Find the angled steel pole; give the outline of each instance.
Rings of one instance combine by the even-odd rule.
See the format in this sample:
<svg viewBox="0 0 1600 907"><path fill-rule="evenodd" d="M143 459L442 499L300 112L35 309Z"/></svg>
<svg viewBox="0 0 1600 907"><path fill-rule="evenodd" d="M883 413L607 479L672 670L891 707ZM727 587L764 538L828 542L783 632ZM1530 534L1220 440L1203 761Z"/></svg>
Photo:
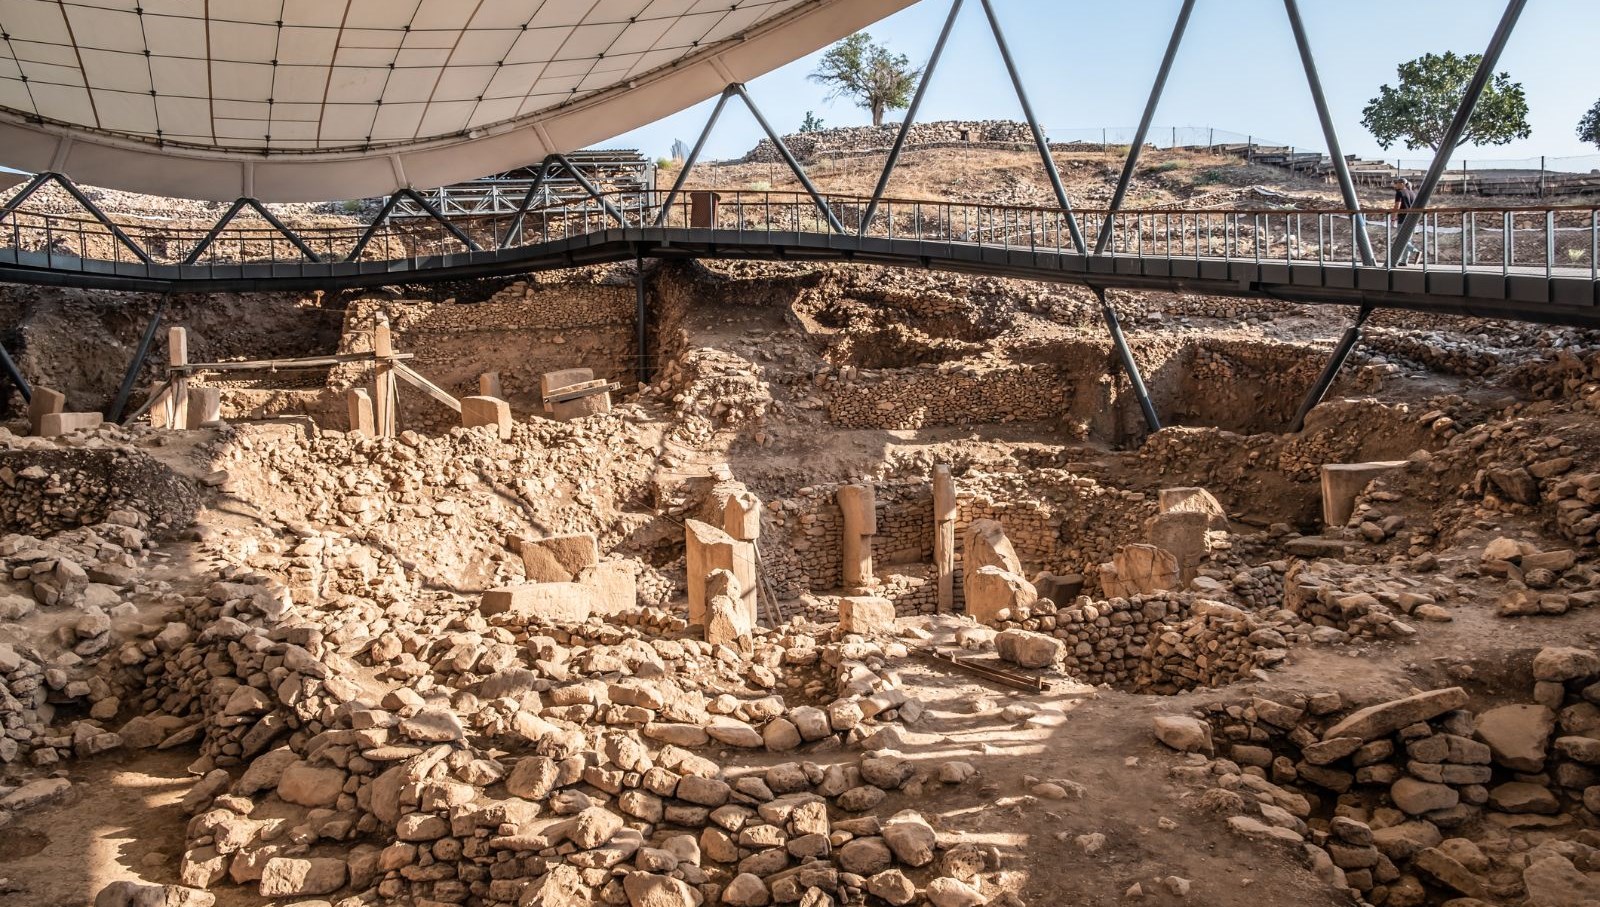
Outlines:
<svg viewBox="0 0 1600 907"><path fill-rule="evenodd" d="M538 192L543 186L555 164L555 155L550 155L545 158L536 174L534 181L515 210L513 219L499 245L500 249L505 249L514 241L520 241L522 227L529 209Z"/></svg>
<svg viewBox="0 0 1600 907"><path fill-rule="evenodd" d="M1363 326L1373 310L1364 305L1358 312L1355 323L1345 331L1319 377L1308 393L1293 421L1291 431L1298 432L1302 430L1310 411L1323 401L1355 346L1361 338Z"/></svg>
<svg viewBox="0 0 1600 907"><path fill-rule="evenodd" d="M182 265L191 265L198 261L204 252L221 234L228 224L240 211L246 205L246 199L242 197L235 201L225 213L216 221L208 233L182 261Z"/></svg>
<svg viewBox="0 0 1600 907"><path fill-rule="evenodd" d="M647 361L647 323L648 319L647 288L645 278L642 251L636 249L635 267L636 315L636 340L638 360L636 364L636 376L641 389L649 381L649 371Z"/></svg>
<svg viewBox="0 0 1600 907"><path fill-rule="evenodd" d="M247 206L252 208L272 226L280 232L308 258L313 262L321 263L321 257L297 234L284 224L261 203L253 198L246 198L245 202Z"/></svg>
<svg viewBox="0 0 1600 907"><path fill-rule="evenodd" d="M31 387L2 343L0 345L0 370L15 384L24 400L31 403L32 397L32 391Z"/></svg>
<svg viewBox="0 0 1600 907"><path fill-rule="evenodd" d="M53 175L47 171L35 175L22 186L0 209L0 218L4 217L17 207L43 185Z"/></svg>
<svg viewBox="0 0 1600 907"><path fill-rule="evenodd" d="M1479 67L1467 88L1453 120L1447 129L1428 171L1418 191L1415 205L1405 216L1391 240L1387 255L1389 267L1396 266L1448 165L1448 161L1467 127L1479 98L1493 76L1494 68L1528 0L1510 0L1484 54Z"/></svg>
<svg viewBox="0 0 1600 907"><path fill-rule="evenodd" d="M553 158L576 180L585 191L599 203L604 211L621 225L626 226L626 217L598 188L595 184L563 155L558 153Z"/></svg>
<svg viewBox="0 0 1600 907"><path fill-rule="evenodd" d="M170 294L163 294L160 298L130 362L116 396L106 413L107 422L120 422L135 383L148 354L149 349L160 324Z"/></svg>
<svg viewBox="0 0 1600 907"><path fill-rule="evenodd" d="M1080 254L1085 253L1087 247L1049 148L1048 142L1033 110L1001 27L992 6L991 0L980 0L1003 60L1040 153L1059 205L1066 215L1068 228L1076 251Z"/></svg>
<svg viewBox="0 0 1600 907"><path fill-rule="evenodd" d="M695 165L727 102L736 93L734 86L729 85L721 94L708 120L668 193L653 224L656 228L662 226L670 212L673 203L685 184L689 173Z"/></svg>
<svg viewBox="0 0 1600 907"><path fill-rule="evenodd" d="M451 222L430 202L420 193L410 187L406 187L400 190L399 194L409 197L433 219L440 223L449 232L471 251L481 251L480 247L465 233L461 229Z"/></svg>
<svg viewBox="0 0 1600 907"><path fill-rule="evenodd" d="M1137 129L1096 242L1094 254L1103 254L1112 236L1116 214L1124 202L1152 121L1195 4L1195 0L1184 0Z"/></svg>
<svg viewBox="0 0 1600 907"><path fill-rule="evenodd" d="M845 233L844 227L829 207L798 161L773 129L748 93L743 84L735 84L732 88L744 102L786 163L790 167L827 220L832 230L839 233Z"/></svg>
<svg viewBox="0 0 1600 907"><path fill-rule="evenodd" d="M858 230L858 235L865 235L872 220L907 140L908 134L918 112L926 90L948 40L963 4L963 0L953 0L951 8L929 60L922 73L917 88L887 159L883 170Z"/></svg>
<svg viewBox="0 0 1600 907"><path fill-rule="evenodd" d="M1358 250L1363 264L1371 268L1376 264L1359 198L1356 192L1325 97L1315 60L1300 13L1297 0L1284 0L1287 13L1321 125L1346 208L1353 213L1353 226Z"/></svg>
<svg viewBox="0 0 1600 907"><path fill-rule="evenodd" d="M360 237L345 260L347 262L353 262L360 258L363 251L380 227L387 222L394 208L403 196L397 192L388 198L373 221Z"/></svg>
<svg viewBox="0 0 1600 907"><path fill-rule="evenodd" d="M1138 402L1148 429L1152 432L1160 431L1162 427L1157 413L1151 401L1140 371L1122 330L1118 316L1108 300L1104 289L1095 286L1094 291L1100 303L1103 317L1124 370L1128 377L1133 391Z"/></svg>
<svg viewBox="0 0 1600 907"><path fill-rule="evenodd" d="M59 173L53 173L48 176L66 191L143 263L148 265L153 263L149 255L139 246L87 196L69 179Z"/></svg>

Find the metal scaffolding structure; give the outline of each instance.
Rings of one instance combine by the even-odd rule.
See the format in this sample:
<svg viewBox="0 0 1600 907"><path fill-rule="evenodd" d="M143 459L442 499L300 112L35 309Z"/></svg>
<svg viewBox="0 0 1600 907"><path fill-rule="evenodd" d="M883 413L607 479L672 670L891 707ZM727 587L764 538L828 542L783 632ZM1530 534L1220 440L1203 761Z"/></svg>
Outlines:
<svg viewBox="0 0 1600 907"><path fill-rule="evenodd" d="M1108 288L1189 290L1361 306L1356 324L1346 331L1296 417L1296 428L1331 388L1373 310L1395 307L1589 326L1600 323L1600 208L1432 209L1426 207L1527 1L1510 0L1422 185L1416 207L1375 235L1344 160L1297 0L1283 2L1346 209L1123 210L1145 140L1179 51L1196 2L1183 2L1106 210L1074 210L991 0L978 1L1033 136L1057 205L1051 208L890 199L888 186L964 2L954 0L870 198L828 194L818 188L739 81L727 84L669 191L656 191L653 165L633 150L551 153L537 165L427 191L401 187L364 228L290 229L254 197L240 197L204 234L118 225L61 171L36 173L0 211L0 280L179 292L187 289L331 287L446 280L631 258L642 276L644 259L684 255L877 262L1079 283L1096 293L1113 347L1150 431L1162 427L1107 292ZM687 182L730 99L742 101L803 189L800 193L687 190ZM50 182L61 186L91 216L84 220L28 211L25 202ZM641 276L637 291L641 381L645 380L646 295ZM1403 259L1414 237L1421 237L1421 269L1406 270ZM250 208L272 229L237 227L233 219ZM134 374L160 319L158 309L129 373ZM0 366L27 392L13 362L0 349ZM1543 239L1530 255L1529 231Z"/></svg>

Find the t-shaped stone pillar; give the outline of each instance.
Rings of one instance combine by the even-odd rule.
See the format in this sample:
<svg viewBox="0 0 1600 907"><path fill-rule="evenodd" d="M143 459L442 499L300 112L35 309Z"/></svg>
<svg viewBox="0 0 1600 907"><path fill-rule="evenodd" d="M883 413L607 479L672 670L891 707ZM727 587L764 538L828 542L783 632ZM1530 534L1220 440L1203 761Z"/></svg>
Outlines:
<svg viewBox="0 0 1600 907"><path fill-rule="evenodd" d="M65 412L66 397L64 393L50 388L35 385L32 390L32 396L28 410L30 434L37 436L42 434L42 424L45 416Z"/></svg>
<svg viewBox="0 0 1600 907"><path fill-rule="evenodd" d="M863 594L877 585L872 563L872 538L876 533L876 517L874 489L868 485L843 485L837 491L837 501L843 516L842 563L842 584L847 594Z"/></svg>
<svg viewBox="0 0 1600 907"><path fill-rule="evenodd" d="M755 542L759 537L761 528L761 502L753 493L746 490L728 494L723 501L723 529L736 540Z"/></svg>
<svg viewBox="0 0 1600 907"><path fill-rule="evenodd" d="M957 512L955 485L948 465L936 465L933 471L933 506L935 527L934 550L934 560L937 585L937 611L944 614L954 609L955 531Z"/></svg>
<svg viewBox="0 0 1600 907"><path fill-rule="evenodd" d="M690 519L685 522L686 536L686 567L690 624L704 626L708 623L708 584L713 571L726 570L736 579L740 604L750 625L755 625L757 612L755 552L753 543L736 539L724 531L702 521Z"/></svg>

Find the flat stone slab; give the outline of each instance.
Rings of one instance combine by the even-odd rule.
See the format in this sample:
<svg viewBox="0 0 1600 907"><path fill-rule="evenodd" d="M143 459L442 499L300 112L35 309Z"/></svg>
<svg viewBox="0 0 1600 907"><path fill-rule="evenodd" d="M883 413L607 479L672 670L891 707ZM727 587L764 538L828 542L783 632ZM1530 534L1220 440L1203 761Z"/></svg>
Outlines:
<svg viewBox="0 0 1600 907"><path fill-rule="evenodd" d="M1341 737L1360 737L1364 742L1386 736L1416 722L1428 720L1450 711L1464 707L1469 700L1466 691L1458 686L1426 692L1366 707L1351 714L1325 731L1322 736L1325 741Z"/></svg>

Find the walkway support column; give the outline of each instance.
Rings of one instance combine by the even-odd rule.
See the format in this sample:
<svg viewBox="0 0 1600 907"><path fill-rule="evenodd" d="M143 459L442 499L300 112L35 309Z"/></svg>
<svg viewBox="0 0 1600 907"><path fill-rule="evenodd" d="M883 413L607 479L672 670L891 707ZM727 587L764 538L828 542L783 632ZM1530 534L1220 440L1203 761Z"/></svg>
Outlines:
<svg viewBox="0 0 1600 907"><path fill-rule="evenodd" d="M1031 130L1061 210L1066 214L1067 224L1075 250L1081 255L1088 249L1062 183L1046 138L1032 107L1001 27L990 0L981 0L987 18L1009 76L1016 92L1026 120Z"/></svg>
<svg viewBox="0 0 1600 907"><path fill-rule="evenodd" d="M672 205L682 190L690 172L696 164L711 133L719 119L730 97L736 94L734 87L729 85L721 94L709 117L707 122L664 200L653 225L661 228L669 215Z"/></svg>
<svg viewBox="0 0 1600 907"><path fill-rule="evenodd" d="M1499 58L1528 0L1510 0L1484 54L1479 67L1468 86L1454 118L1442 139L1428 171L1418 191L1415 204L1402 221L1391 240L1387 255L1389 268L1397 265L1448 165L1449 159L1465 131L1483 91L1493 76Z"/></svg>
<svg viewBox="0 0 1600 907"><path fill-rule="evenodd" d="M1133 176L1155 112L1158 105L1195 4L1195 0L1184 0L1132 143L1095 245L1094 254L1103 254L1112 236L1115 215L1121 208Z"/></svg>
<svg viewBox="0 0 1600 907"><path fill-rule="evenodd" d="M1158 415L1151 401L1140 371L1122 330L1118 316L1109 302L1104 289L1096 287L1094 291L1100 303L1103 317L1124 370L1129 380L1149 431L1156 432L1162 428Z"/></svg>
<svg viewBox="0 0 1600 907"><path fill-rule="evenodd" d="M169 296L165 294L160 297L144 332L132 357L116 396L106 413L107 422L120 422L138 376L146 360L150 346L161 322Z"/></svg>
<svg viewBox="0 0 1600 907"><path fill-rule="evenodd" d="M1337 134L1325 97L1315 60L1300 13L1297 0L1284 0L1287 13L1306 75L1307 80L1346 208L1353 213L1352 227L1355 241L1363 264L1369 267L1376 266L1364 215Z"/></svg>
<svg viewBox="0 0 1600 907"><path fill-rule="evenodd" d="M650 376L647 357L647 320L648 316L647 291L642 254L636 253L635 289L636 293L636 351L637 355L636 370L637 379L641 389L648 383Z"/></svg>
<svg viewBox="0 0 1600 907"><path fill-rule="evenodd" d="M0 368L17 388L25 401L32 403L32 389L27 381L3 344L0 344Z"/></svg>
<svg viewBox="0 0 1600 907"><path fill-rule="evenodd" d="M888 156L882 173L858 229L858 235L865 235L881 200L907 140L910 129L916 117L927 88L943 52L963 4L963 0L953 0L952 6L927 64L924 69L903 122Z"/></svg>
<svg viewBox="0 0 1600 907"><path fill-rule="evenodd" d="M1364 324L1371 313L1371 308L1363 306L1358 312L1355 323L1345 331L1318 379L1308 393L1294 419L1291 430L1295 432L1302 431L1309 412L1322 402L1360 338Z"/></svg>

